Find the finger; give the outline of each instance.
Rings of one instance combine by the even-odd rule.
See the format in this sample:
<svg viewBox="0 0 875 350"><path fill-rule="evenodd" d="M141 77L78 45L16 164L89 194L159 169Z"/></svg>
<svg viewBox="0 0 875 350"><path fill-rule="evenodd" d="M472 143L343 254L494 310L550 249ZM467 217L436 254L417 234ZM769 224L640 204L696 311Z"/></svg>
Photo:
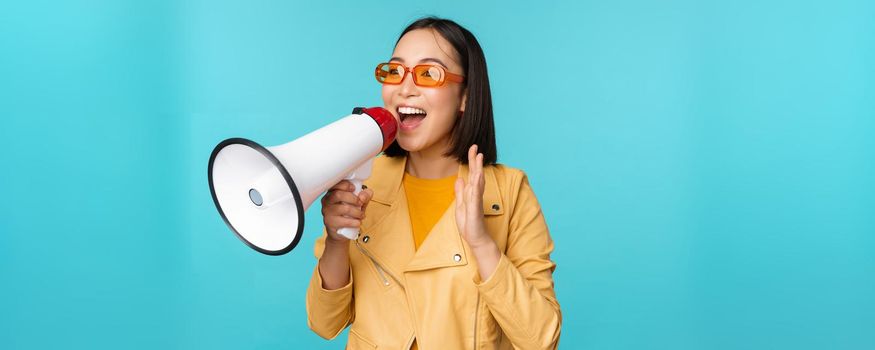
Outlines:
<svg viewBox="0 0 875 350"><path fill-rule="evenodd" d="M474 166L474 157L477 153L477 144L474 144L470 146L472 147L468 147L468 165L469 169L470 167Z"/></svg>
<svg viewBox="0 0 875 350"><path fill-rule="evenodd" d="M476 189L476 177L475 177L467 183L465 188L466 192L465 194L466 198L466 206L469 205L474 198L474 194Z"/></svg>
<svg viewBox="0 0 875 350"><path fill-rule="evenodd" d="M358 195L359 200L363 203L363 205L368 203L373 196L373 191L369 189L363 189Z"/></svg>
<svg viewBox="0 0 875 350"><path fill-rule="evenodd" d="M479 153L478 153L473 156L472 167L473 171L471 173L472 178L470 180L471 185L475 186L479 183L479 179L482 169L482 165L479 163L483 160Z"/></svg>
<svg viewBox="0 0 875 350"><path fill-rule="evenodd" d="M483 156L482 158L482 153L477 153L475 156L475 161L474 161L476 169L476 176L479 178L482 174L483 165L482 164Z"/></svg>
<svg viewBox="0 0 875 350"><path fill-rule="evenodd" d="M349 217L358 219L362 219L363 211L356 206L344 203L340 204L336 204L326 207L325 212L328 216L345 217Z"/></svg>
<svg viewBox="0 0 875 350"><path fill-rule="evenodd" d="M323 202L322 201L323 206L327 206L339 204L344 204L344 203L358 206L359 205L357 196L351 192L343 191L333 191L325 196Z"/></svg>
<svg viewBox="0 0 875 350"><path fill-rule="evenodd" d="M457 178L454 186L456 201L455 199L457 209L463 208L464 202L464 180L461 178Z"/></svg>
<svg viewBox="0 0 875 350"><path fill-rule="evenodd" d="M332 205L330 204L345 203L357 206L361 206L360 198L351 191L338 190L332 191L330 195L328 195L325 204Z"/></svg>
<svg viewBox="0 0 875 350"><path fill-rule="evenodd" d="M477 146L476 144L472 144L469 148L468 153L468 162L469 166L471 166L474 160L477 150Z"/></svg>
<svg viewBox="0 0 875 350"><path fill-rule="evenodd" d="M340 217L347 217L351 218L362 219L363 211L359 207L347 204L336 204L328 207L327 212L329 216Z"/></svg>
<svg viewBox="0 0 875 350"><path fill-rule="evenodd" d="M482 172L481 171L478 181L477 188L475 192L475 205L482 210L483 206L483 198L485 186L484 176Z"/></svg>
<svg viewBox="0 0 875 350"><path fill-rule="evenodd" d="M364 213L369 203L373 196L373 191L369 189L365 189L360 192L359 197L360 201L363 203L362 206L362 210Z"/></svg>
<svg viewBox="0 0 875 350"><path fill-rule="evenodd" d="M343 218L338 220L333 224L337 225L328 227L336 233L340 228L348 227L353 228L357 228L361 226L361 220L349 218Z"/></svg>
<svg viewBox="0 0 875 350"><path fill-rule="evenodd" d="M354 190L354 186L350 181L346 180L342 180L336 184L329 189L329 191L336 190L352 191Z"/></svg>
<svg viewBox="0 0 875 350"><path fill-rule="evenodd" d="M336 197L332 197L336 194L334 193L343 192L350 192L354 191L354 185L350 181L346 180L342 180L330 188L323 197L321 201L323 205L337 203L338 201Z"/></svg>
<svg viewBox="0 0 875 350"><path fill-rule="evenodd" d="M456 198L455 197L456 215L457 224L462 225L462 231L464 226L467 215L466 208L465 185L465 181L462 177L457 178L454 186Z"/></svg>
<svg viewBox="0 0 875 350"><path fill-rule="evenodd" d="M477 148L478 148L476 144L474 144L469 148L468 155L468 163L469 167L468 178L467 184L469 185L473 183L474 175L476 172L476 163L475 165L476 160Z"/></svg>
<svg viewBox="0 0 875 350"><path fill-rule="evenodd" d="M483 164L484 155L480 152L477 157L478 171L478 182L480 190L481 194L482 192L484 183Z"/></svg>

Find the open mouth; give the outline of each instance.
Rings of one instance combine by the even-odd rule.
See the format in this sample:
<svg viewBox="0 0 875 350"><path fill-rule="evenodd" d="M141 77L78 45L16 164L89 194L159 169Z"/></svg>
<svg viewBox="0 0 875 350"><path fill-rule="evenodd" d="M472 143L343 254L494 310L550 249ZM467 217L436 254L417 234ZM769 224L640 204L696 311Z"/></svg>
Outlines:
<svg viewBox="0 0 875 350"><path fill-rule="evenodd" d="M414 128L419 125L422 121L427 115L426 111L419 108L401 106L403 107L398 107L397 111L401 121L401 128L405 130L409 130Z"/></svg>

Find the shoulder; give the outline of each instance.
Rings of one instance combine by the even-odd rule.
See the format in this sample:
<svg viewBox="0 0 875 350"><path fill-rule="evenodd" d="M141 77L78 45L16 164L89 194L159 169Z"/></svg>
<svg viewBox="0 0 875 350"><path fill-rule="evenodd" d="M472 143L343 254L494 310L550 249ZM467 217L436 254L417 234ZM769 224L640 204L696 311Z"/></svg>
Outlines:
<svg viewBox="0 0 875 350"><path fill-rule="evenodd" d="M517 177L526 175L522 169L521 169L504 164L497 163L488 167L493 168L495 172L508 176L513 176Z"/></svg>
<svg viewBox="0 0 875 350"><path fill-rule="evenodd" d="M531 206L538 206L536 197L529 183L528 176L524 170L503 164L494 164L483 169L492 169L496 186L508 208L513 212L515 208L521 205L526 207Z"/></svg>
<svg viewBox="0 0 875 350"><path fill-rule="evenodd" d="M493 172L500 188L509 190L518 189L523 183L527 181L527 175L523 170L503 164L498 163L484 168L491 168Z"/></svg>

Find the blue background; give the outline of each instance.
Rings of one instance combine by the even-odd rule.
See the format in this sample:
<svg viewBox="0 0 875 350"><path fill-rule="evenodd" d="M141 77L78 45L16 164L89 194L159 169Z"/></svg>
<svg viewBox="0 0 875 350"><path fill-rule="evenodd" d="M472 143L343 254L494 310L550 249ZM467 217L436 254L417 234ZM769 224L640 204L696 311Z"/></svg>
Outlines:
<svg viewBox="0 0 875 350"><path fill-rule="evenodd" d="M280 257L267 257L247 248L228 230L213 207L205 178L210 149L224 137L243 136L271 145L285 142L348 114L354 105L382 105L372 66L388 57L399 32L418 16L433 14L452 18L475 32L486 53L493 90L500 162L526 170L541 202L556 244L556 288L564 316L561 349L875 349L875 5L870 1L571 1L551 3L440 1L421 2L147 1L33 1L0 3L0 343L1 348L343 348L346 338L327 343L307 329L303 295L313 266L312 242L320 233L319 208L308 211L306 232L299 249Z"/></svg>

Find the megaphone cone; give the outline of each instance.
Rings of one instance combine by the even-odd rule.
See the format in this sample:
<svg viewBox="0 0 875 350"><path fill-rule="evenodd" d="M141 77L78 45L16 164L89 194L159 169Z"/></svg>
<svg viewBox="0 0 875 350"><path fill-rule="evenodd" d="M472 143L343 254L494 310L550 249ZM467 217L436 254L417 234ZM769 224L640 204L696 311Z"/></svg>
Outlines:
<svg viewBox="0 0 875 350"><path fill-rule="evenodd" d="M224 221L241 240L255 250L268 255L281 255L293 250L302 236L304 225L304 213L318 196L335 184L346 178L353 182L360 191L362 181L368 177L373 159L393 142L397 131L397 122L387 109L377 108L355 108L352 114L293 141L273 147L264 147L253 141L241 138L230 138L219 143L212 152L208 166L208 179L213 200ZM354 240L358 232L347 228L341 233Z"/></svg>

